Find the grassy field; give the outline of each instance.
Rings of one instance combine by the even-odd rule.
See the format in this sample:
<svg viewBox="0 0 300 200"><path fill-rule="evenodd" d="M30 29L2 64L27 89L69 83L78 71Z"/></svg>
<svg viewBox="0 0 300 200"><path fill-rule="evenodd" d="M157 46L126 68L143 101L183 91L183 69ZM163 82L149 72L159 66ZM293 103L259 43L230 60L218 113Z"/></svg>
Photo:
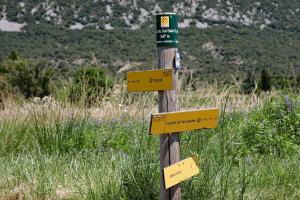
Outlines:
<svg viewBox="0 0 300 200"><path fill-rule="evenodd" d="M8 99L4 99L5 109L0 111L0 200L37 199L159 199L159 138L148 135L150 113L156 112L156 93L138 94L127 94L122 86L114 88L113 94L103 99L97 107L87 108L56 101L50 98L42 100L19 101ZM234 87L217 90L212 87L204 86L193 92L185 91L180 94L181 109L190 109L210 107L219 107L222 111L218 128L213 130L202 130L181 134L181 152L182 158L198 155L200 159L200 174L182 183L183 199L300 199L300 104L297 95L278 90L267 94L239 95ZM289 100L285 99L288 93Z"/></svg>

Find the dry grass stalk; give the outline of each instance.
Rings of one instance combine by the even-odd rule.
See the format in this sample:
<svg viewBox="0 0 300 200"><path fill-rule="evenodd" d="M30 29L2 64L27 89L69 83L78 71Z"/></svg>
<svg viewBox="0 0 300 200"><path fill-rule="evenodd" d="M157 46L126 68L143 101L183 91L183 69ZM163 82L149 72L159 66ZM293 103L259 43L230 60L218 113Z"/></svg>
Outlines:
<svg viewBox="0 0 300 200"><path fill-rule="evenodd" d="M144 117L148 117L151 113L157 113L156 92L142 93L127 93L125 85L116 85L113 90L111 95L107 95L93 107L89 108L80 107L67 103L59 103L52 98L47 97L42 99L36 98L18 103L11 98L4 100L5 108L4 110L0 110L0 119L22 120L25 121L31 118L29 117L33 115L37 116L42 120L51 121L55 119L64 119L74 115L82 117L89 115L92 119L101 120L116 118L118 118L124 115L140 119ZM215 85L204 84L202 87L192 92L189 88L180 90L179 95L182 110L188 110L193 109L214 107L221 108L225 105L225 101L227 101L226 111L229 112L239 111L246 112L260 106L264 102L272 97L278 95L278 91L273 91L269 93L263 93L259 95L255 93L248 95L240 94L238 90L240 85L235 85L231 87L225 87L221 90Z"/></svg>

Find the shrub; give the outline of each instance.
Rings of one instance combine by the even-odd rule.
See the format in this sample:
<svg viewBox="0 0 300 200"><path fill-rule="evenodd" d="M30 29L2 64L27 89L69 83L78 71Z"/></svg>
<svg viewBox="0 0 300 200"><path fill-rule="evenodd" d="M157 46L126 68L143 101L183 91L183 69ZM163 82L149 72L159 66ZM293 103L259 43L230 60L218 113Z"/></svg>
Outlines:
<svg viewBox="0 0 300 200"><path fill-rule="evenodd" d="M89 106L101 99L109 90L113 85L111 78L109 78L101 68L95 67L82 67L77 70L74 74L71 86L71 89L70 98L72 102L82 103L85 105Z"/></svg>
<svg viewBox="0 0 300 200"><path fill-rule="evenodd" d="M299 108L294 105L292 107L286 104L283 97L279 99L273 99L268 102L260 109L251 113L246 122L242 132L242 136L247 149L253 152L260 154L278 154L291 153L296 151L300 146L300 115Z"/></svg>
<svg viewBox="0 0 300 200"><path fill-rule="evenodd" d="M255 88L255 82L254 75L250 72L248 72L246 77L243 81L241 87L241 92L245 94L249 94L253 92Z"/></svg>
<svg viewBox="0 0 300 200"><path fill-rule="evenodd" d="M296 79L296 90L299 91L300 85L300 77L299 75Z"/></svg>
<svg viewBox="0 0 300 200"><path fill-rule="evenodd" d="M1 69L2 73L7 81L12 92L16 92L22 94L26 98L35 97L33 96L42 97L46 96L50 94L49 84L53 76L53 70L45 61L39 60L31 60L23 58L17 57L13 52L3 63Z"/></svg>
<svg viewBox="0 0 300 200"><path fill-rule="evenodd" d="M44 153L56 153L60 154L79 151L82 150L85 144L85 138L84 136L86 124L88 118L86 116L82 119L75 115L74 115L67 119L61 119L61 121L55 119L53 124L49 125L47 121L43 121L37 118L37 115L33 120L34 126L32 132L34 137L34 141L36 141L39 149Z"/></svg>
<svg viewBox="0 0 300 200"><path fill-rule="evenodd" d="M268 73L265 69L262 69L261 74L260 86L260 88L261 90L267 92L265 91L270 91L271 89L271 79Z"/></svg>

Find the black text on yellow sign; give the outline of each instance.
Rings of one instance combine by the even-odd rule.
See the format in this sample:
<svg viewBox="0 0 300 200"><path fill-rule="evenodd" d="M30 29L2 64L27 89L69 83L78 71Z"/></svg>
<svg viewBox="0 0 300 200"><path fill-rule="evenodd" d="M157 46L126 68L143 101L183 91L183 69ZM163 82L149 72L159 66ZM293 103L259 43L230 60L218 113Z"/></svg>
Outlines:
<svg viewBox="0 0 300 200"><path fill-rule="evenodd" d="M150 134L155 135L171 133L194 130L198 129L211 128L216 128L217 126L219 113L219 109L209 109L205 110L201 110L187 111L175 112L163 113L155 114L151 116L150 129Z"/></svg>
<svg viewBox="0 0 300 200"><path fill-rule="evenodd" d="M196 156L194 156L189 158L188 158L177 163L167 167L163 169L164 175L165 188L167 189L189 178L198 174L199 172L198 160Z"/></svg>
<svg viewBox="0 0 300 200"><path fill-rule="evenodd" d="M128 92L138 92L153 91L157 91L172 90L173 88L173 83L172 79L173 75L172 73L172 69L160 69L158 70L153 70L134 72L128 72L127 75L127 88Z"/></svg>

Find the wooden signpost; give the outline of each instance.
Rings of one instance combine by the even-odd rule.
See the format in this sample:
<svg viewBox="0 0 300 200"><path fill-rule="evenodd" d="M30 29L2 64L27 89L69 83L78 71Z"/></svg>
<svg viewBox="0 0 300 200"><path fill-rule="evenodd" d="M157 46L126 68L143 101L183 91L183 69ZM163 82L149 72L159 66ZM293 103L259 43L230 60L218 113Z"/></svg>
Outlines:
<svg viewBox="0 0 300 200"><path fill-rule="evenodd" d="M158 65L161 69L148 71L134 72L128 72L127 77L127 88L128 92L158 91L158 107L159 113L151 115L150 129L149 132L152 135L159 135L160 139L160 166L161 178L160 183L161 187L160 195L162 200L177 200L181 199L181 190L180 183L185 180L199 173L199 165L196 157L194 156L181 161L180 156L180 145L179 132L207 128L216 128L218 123L219 109L198 110L190 111L179 111L177 92L178 86L178 73L180 56L177 48L178 42L178 22L176 13L164 13L156 15L156 30L158 53Z"/></svg>
<svg viewBox="0 0 300 200"><path fill-rule="evenodd" d="M163 13L156 16L156 41L158 49L158 66L165 68L169 68L173 69L173 89L169 91L160 91L158 94L158 109L160 113L170 112L174 112L179 110L178 98L177 94L178 80L178 68L176 68L175 57L177 51L178 43L178 21L176 13ZM181 199L181 188L179 183L170 188L166 189L165 187L163 169L167 167L180 161L180 142L179 133L174 133L170 135L168 134L160 135L160 171L161 175L160 186L161 189L160 194L162 200L171 200Z"/></svg>

